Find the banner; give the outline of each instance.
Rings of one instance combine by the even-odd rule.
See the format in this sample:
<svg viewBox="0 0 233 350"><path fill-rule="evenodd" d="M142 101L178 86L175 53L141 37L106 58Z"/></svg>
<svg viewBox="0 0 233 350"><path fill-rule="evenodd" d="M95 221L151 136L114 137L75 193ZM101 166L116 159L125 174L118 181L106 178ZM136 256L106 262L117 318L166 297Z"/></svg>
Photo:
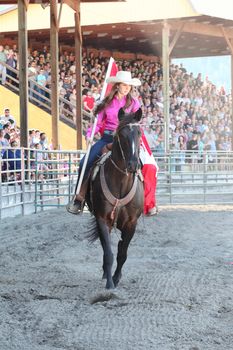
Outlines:
<svg viewBox="0 0 233 350"><path fill-rule="evenodd" d="M100 97L100 101L102 101L106 95L108 95L111 90L112 86L111 84L107 84L106 81L110 76L115 76L118 71L118 68L115 61L111 56L110 58L106 74L105 79L101 93Z"/></svg>

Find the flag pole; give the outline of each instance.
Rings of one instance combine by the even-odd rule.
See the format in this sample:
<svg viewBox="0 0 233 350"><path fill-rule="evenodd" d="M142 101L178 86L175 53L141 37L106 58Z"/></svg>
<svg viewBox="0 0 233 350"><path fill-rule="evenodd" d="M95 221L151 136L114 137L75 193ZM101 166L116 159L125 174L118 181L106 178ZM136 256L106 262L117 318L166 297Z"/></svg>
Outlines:
<svg viewBox="0 0 233 350"><path fill-rule="evenodd" d="M98 115L96 115L94 121L90 138L90 140L88 143L87 151L85 157L83 165L76 190L76 195L78 195L80 191L82 183L86 168L89 157L90 151L93 143L95 132L96 127L98 119ZM106 74L105 79L101 93L100 100L101 102L105 96L105 95L107 88L107 83L106 81L109 76L110 76L111 72L111 68L114 61L115 60L111 57L109 61L109 62ZM93 119L93 112L91 116Z"/></svg>

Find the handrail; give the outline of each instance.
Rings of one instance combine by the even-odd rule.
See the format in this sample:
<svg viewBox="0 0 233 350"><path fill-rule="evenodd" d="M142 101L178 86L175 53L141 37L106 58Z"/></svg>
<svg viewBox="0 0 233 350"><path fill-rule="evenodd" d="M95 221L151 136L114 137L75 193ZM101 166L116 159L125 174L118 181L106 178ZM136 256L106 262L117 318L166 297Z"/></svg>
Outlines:
<svg viewBox="0 0 233 350"><path fill-rule="evenodd" d="M51 89L45 88L47 87L42 86L35 80L31 77L28 77L29 85L28 89L31 94L30 98L33 102L37 103L39 99L32 95L34 94L49 103L43 103L43 101L40 101L40 105L47 109L51 112L51 98L46 97L46 92L50 97L51 95ZM66 99L61 96L59 96L59 105L65 104L70 107L73 108L77 108L70 101ZM19 74L18 70L13 68L4 62L0 60L0 64L6 67L6 69L16 74L17 78ZM6 75L7 77L18 85L19 85L19 80L7 74ZM92 118L92 114L82 109L82 114L91 119ZM67 109L63 107L60 109L72 117L74 117L72 112L71 112ZM16 86L7 82L5 83L12 88L14 90L19 91L19 87ZM45 95L43 95L38 91L34 89L31 88L31 83L35 88L35 86L39 89L45 92ZM66 115L64 115L59 116L66 119ZM70 123L71 120L68 117L67 119ZM74 126L75 124L74 119L73 122Z"/></svg>
<svg viewBox="0 0 233 350"><path fill-rule="evenodd" d="M0 64L6 67L6 68L10 70L18 75L19 73L19 71L17 69L13 68L4 62L0 60Z"/></svg>

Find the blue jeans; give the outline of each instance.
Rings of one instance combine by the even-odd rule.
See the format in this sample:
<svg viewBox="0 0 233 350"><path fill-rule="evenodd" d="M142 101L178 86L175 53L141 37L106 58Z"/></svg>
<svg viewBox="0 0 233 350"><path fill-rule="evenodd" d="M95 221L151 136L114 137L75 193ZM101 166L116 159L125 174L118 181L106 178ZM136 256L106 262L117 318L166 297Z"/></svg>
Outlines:
<svg viewBox="0 0 233 350"><path fill-rule="evenodd" d="M83 181L87 177L91 168L94 163L102 154L102 148L109 143L112 143L113 141L113 135L104 134L101 139L94 144L91 149L90 152L86 167ZM79 175L80 175L83 165L85 157L85 156L80 160Z"/></svg>

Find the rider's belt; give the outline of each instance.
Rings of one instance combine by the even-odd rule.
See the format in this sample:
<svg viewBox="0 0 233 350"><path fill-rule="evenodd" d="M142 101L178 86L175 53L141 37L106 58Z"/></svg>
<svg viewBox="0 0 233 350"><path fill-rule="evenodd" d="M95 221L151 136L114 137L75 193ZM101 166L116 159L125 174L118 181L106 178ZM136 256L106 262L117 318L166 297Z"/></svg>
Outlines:
<svg viewBox="0 0 233 350"><path fill-rule="evenodd" d="M104 130L104 134L111 135L115 134L114 133L114 131L112 130Z"/></svg>

